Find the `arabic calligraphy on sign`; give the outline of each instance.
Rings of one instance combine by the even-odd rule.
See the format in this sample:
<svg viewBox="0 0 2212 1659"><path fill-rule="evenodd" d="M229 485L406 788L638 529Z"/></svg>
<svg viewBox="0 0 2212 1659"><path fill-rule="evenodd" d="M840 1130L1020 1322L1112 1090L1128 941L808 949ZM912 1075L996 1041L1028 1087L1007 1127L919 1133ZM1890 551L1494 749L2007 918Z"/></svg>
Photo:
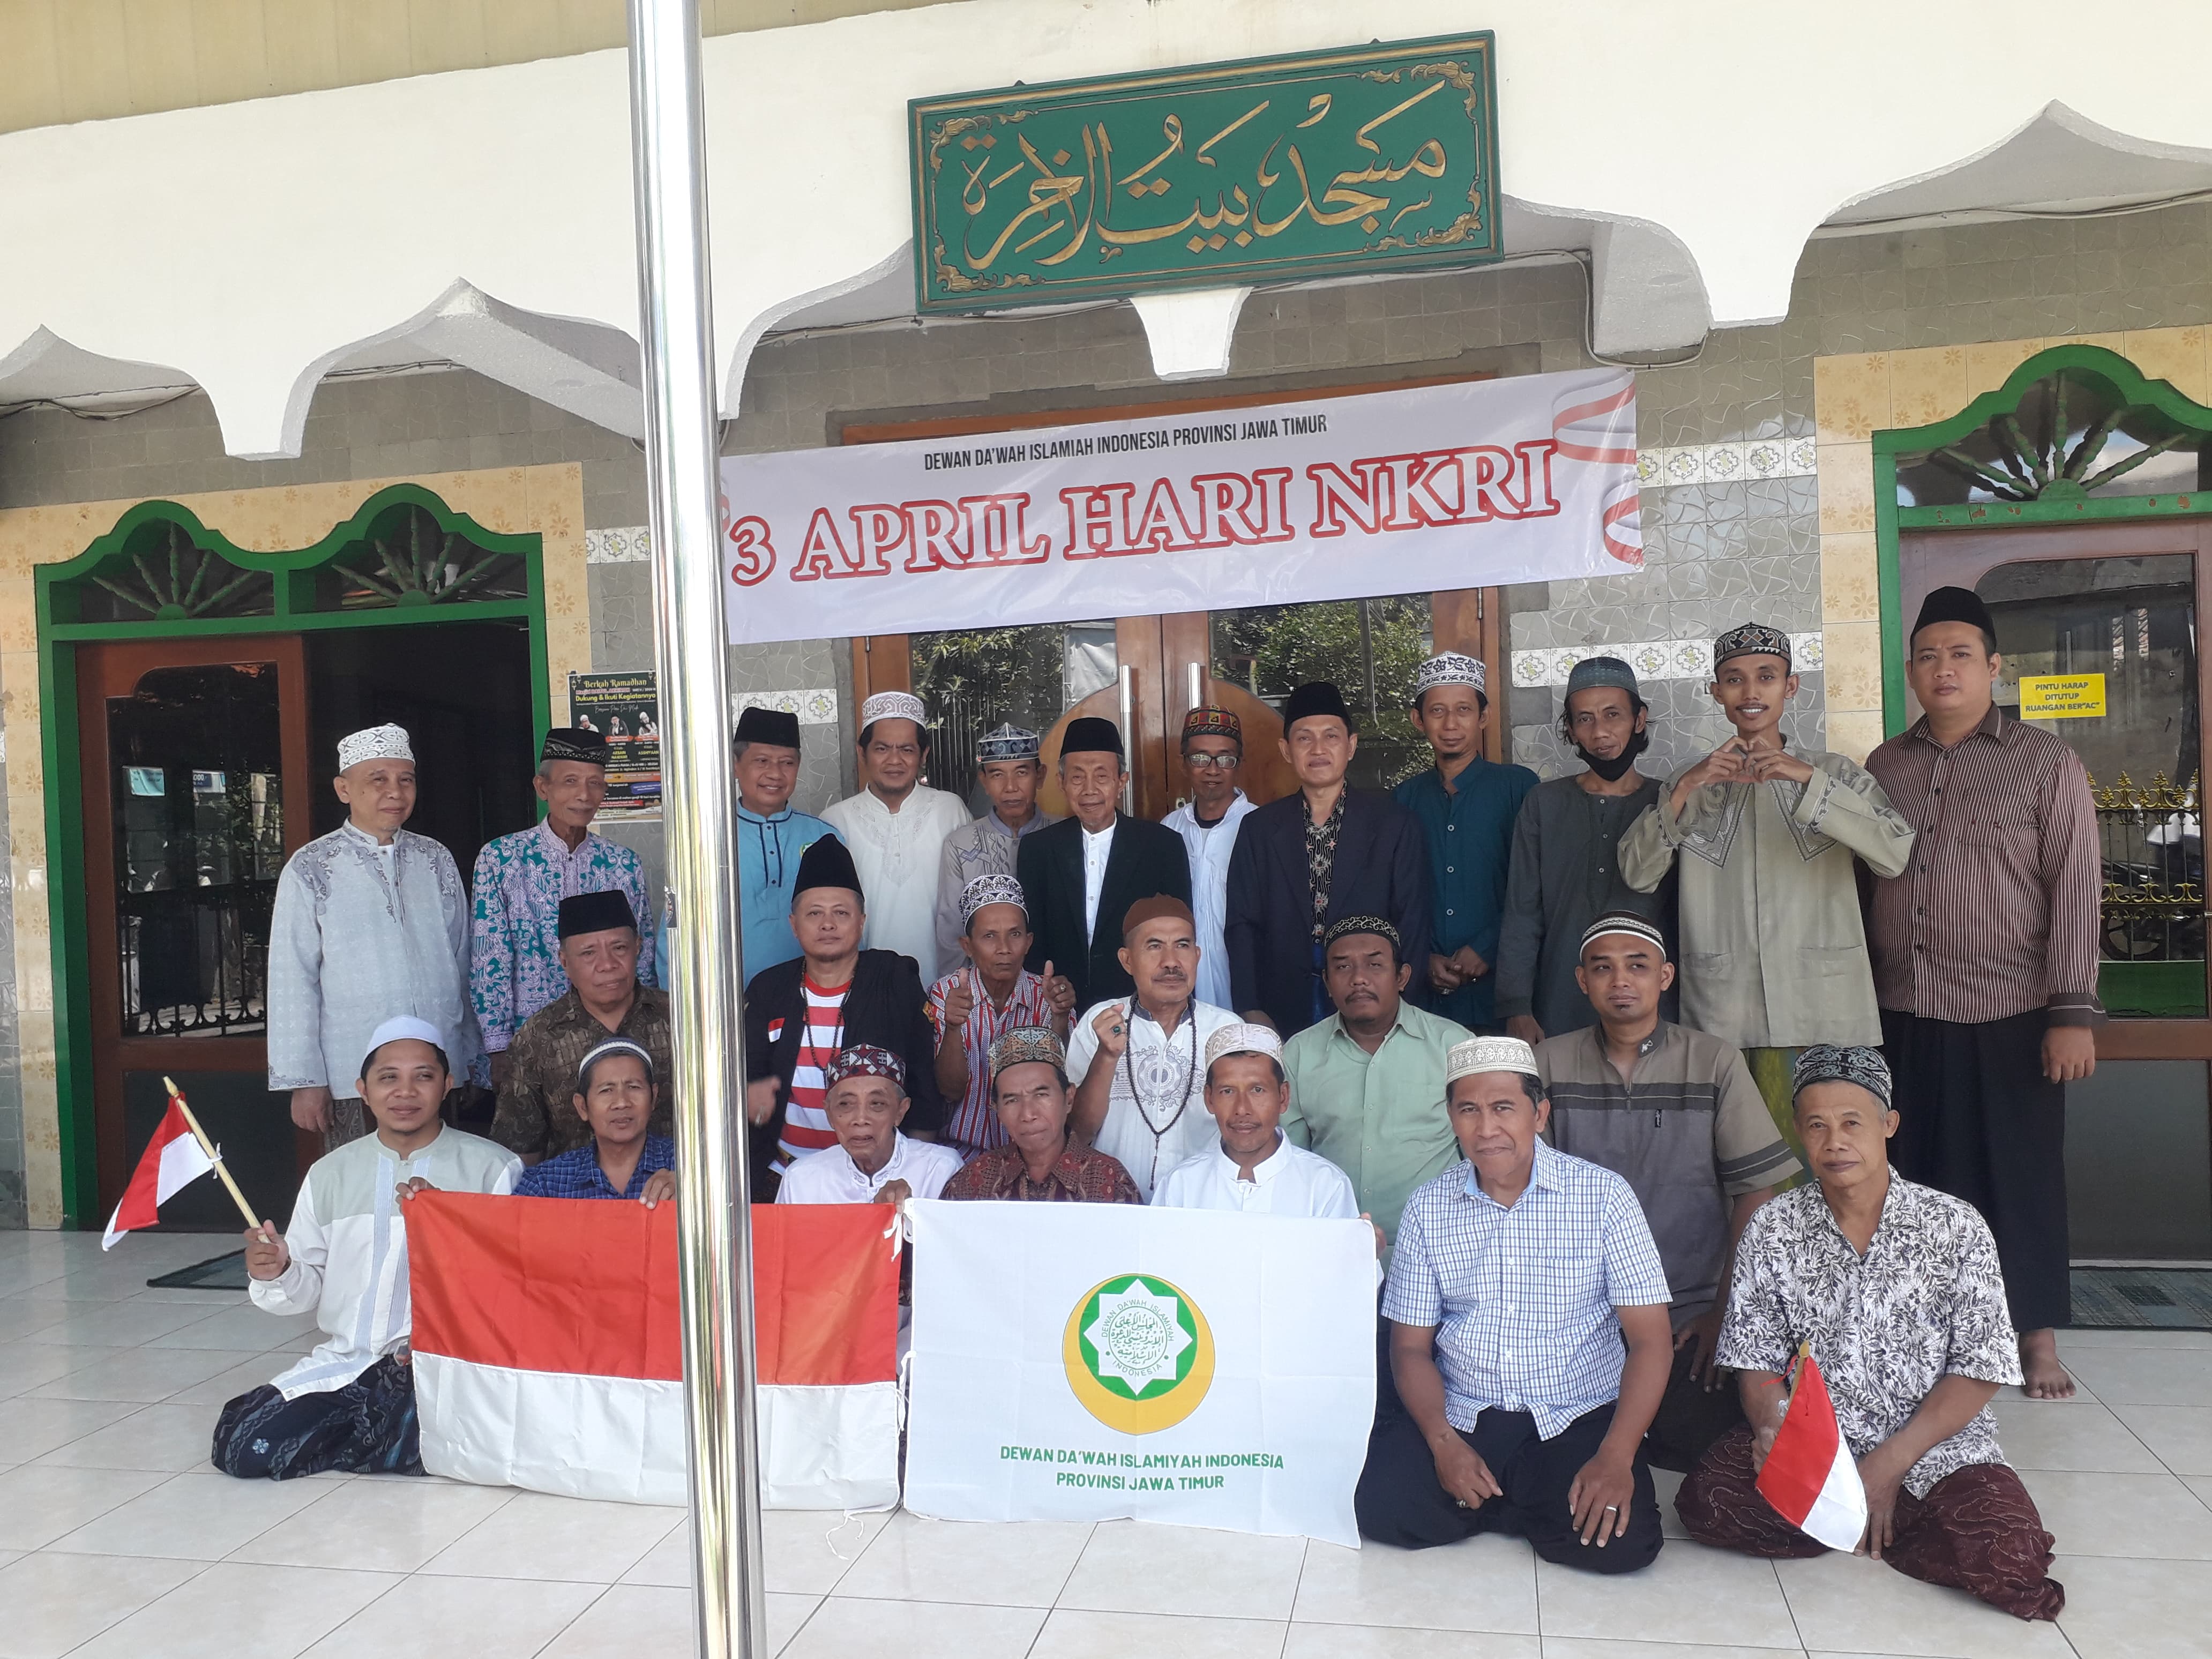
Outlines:
<svg viewBox="0 0 2212 1659"><path fill-rule="evenodd" d="M1241 285L1393 264L1469 264L1499 256L1492 37L1486 33L1124 77L915 100L908 107L915 182L918 303L922 310L964 310L1121 295L1167 288Z"/></svg>

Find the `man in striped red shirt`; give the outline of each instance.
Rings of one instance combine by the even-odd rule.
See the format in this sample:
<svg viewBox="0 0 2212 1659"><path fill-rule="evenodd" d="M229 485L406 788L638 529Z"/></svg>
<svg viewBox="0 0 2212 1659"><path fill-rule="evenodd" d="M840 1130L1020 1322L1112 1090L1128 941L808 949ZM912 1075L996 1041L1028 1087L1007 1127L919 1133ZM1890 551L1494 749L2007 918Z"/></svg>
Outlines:
<svg viewBox="0 0 2212 1659"><path fill-rule="evenodd" d="M1887 1056L1895 1075L1899 1127L1891 1153L1899 1174L1973 1203L1989 1222L1998 1247L2028 1395L2058 1400L2075 1392L2057 1352L2053 1328L2070 1321L2068 1222L2063 1160L2065 1085L2094 1070L2094 1027L2106 1018L2097 994L2102 852L2084 764L2057 736L2007 716L1992 701L2002 663L1989 611L1972 591L1946 586L1929 594L1911 635L1908 679L1926 714L1869 756L1866 767L1918 835L1904 872L1875 881L1869 937Z"/></svg>
<svg viewBox="0 0 2212 1659"><path fill-rule="evenodd" d="M746 1100L756 1199L769 1198L781 1171L793 1159L837 1144L825 1108L828 1068L842 1049L866 1044L895 1054L905 1066L911 1106L902 1127L912 1139L934 1139L944 1124L944 1105L933 1076L934 1038L916 965L912 959L890 951L860 949L866 921L865 901L853 857L838 838L827 836L805 848L793 884L792 921L803 955L762 970L747 986L744 1011L749 1083Z"/></svg>

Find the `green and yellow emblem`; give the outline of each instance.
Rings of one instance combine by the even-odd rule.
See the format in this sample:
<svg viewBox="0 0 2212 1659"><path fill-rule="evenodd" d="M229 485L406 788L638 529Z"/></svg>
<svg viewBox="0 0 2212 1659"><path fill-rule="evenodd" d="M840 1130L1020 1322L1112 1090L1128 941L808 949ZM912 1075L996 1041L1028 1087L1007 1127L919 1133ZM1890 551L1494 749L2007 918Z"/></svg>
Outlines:
<svg viewBox="0 0 2212 1659"><path fill-rule="evenodd" d="M1204 1316L1187 1294L1170 1282L1147 1274L1126 1273L1099 1283L1079 1298L1064 1328L1063 1357L1069 1384L1083 1407L1108 1427L1134 1435L1155 1432L1182 1422L1199 1407L1211 1387L1215 1364L1213 1338Z"/></svg>

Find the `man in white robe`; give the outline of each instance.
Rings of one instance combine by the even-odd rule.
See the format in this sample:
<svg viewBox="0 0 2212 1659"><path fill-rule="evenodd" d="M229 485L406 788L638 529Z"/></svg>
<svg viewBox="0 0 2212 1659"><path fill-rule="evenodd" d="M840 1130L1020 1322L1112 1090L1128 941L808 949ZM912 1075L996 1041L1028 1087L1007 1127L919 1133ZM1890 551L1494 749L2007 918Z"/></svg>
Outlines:
<svg viewBox="0 0 2212 1659"><path fill-rule="evenodd" d="M924 985L959 965L957 952L948 961L938 945L935 914L942 850L947 836L970 822L961 798L920 782L931 743L924 704L910 692L893 691L872 695L862 703L858 760L864 788L827 808L822 814L849 849L869 901L862 947L896 951L915 961Z"/></svg>
<svg viewBox="0 0 2212 1659"><path fill-rule="evenodd" d="M455 860L444 845L403 829L416 801L416 769L407 732L388 724L355 733L339 743L336 793L349 806L349 822L301 848L289 860L277 884L269 945L268 1078L271 1091L289 1091L295 1124L324 1135L326 1152L362 1135L368 1127L352 1080L372 1031L388 1017L410 1014L447 1034L455 1077L467 1079L482 1049L469 993L470 907Z"/></svg>

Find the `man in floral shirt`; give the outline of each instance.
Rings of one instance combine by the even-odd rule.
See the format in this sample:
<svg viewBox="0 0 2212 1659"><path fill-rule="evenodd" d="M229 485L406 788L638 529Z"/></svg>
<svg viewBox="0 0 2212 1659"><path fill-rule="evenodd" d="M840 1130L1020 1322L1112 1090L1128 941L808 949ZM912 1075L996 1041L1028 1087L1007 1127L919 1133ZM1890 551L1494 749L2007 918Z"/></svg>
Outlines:
<svg viewBox="0 0 2212 1659"><path fill-rule="evenodd" d="M1860 1550L1923 1582L1957 1587L2022 1619L2055 1620L2065 1603L2063 1587L2048 1577L2053 1544L2022 1481L2003 1461L1988 1403L2001 1386L2020 1382L2020 1358L1994 1240L1981 1216L1966 1203L1893 1175L1886 1146L1898 1126L1888 1068L1878 1049L1809 1047L1796 1064L1794 1120L1818 1182L1776 1197L1753 1215L1742 1236L1717 1358L1737 1371L1747 1422L1721 1438L1683 1484L1676 1505L1688 1532L1701 1542L1768 1558L1810 1558L1824 1549L1773 1510L1754 1485L1787 1407L1784 1374L1802 1344L1810 1344L1866 1491L1869 1520Z"/></svg>

